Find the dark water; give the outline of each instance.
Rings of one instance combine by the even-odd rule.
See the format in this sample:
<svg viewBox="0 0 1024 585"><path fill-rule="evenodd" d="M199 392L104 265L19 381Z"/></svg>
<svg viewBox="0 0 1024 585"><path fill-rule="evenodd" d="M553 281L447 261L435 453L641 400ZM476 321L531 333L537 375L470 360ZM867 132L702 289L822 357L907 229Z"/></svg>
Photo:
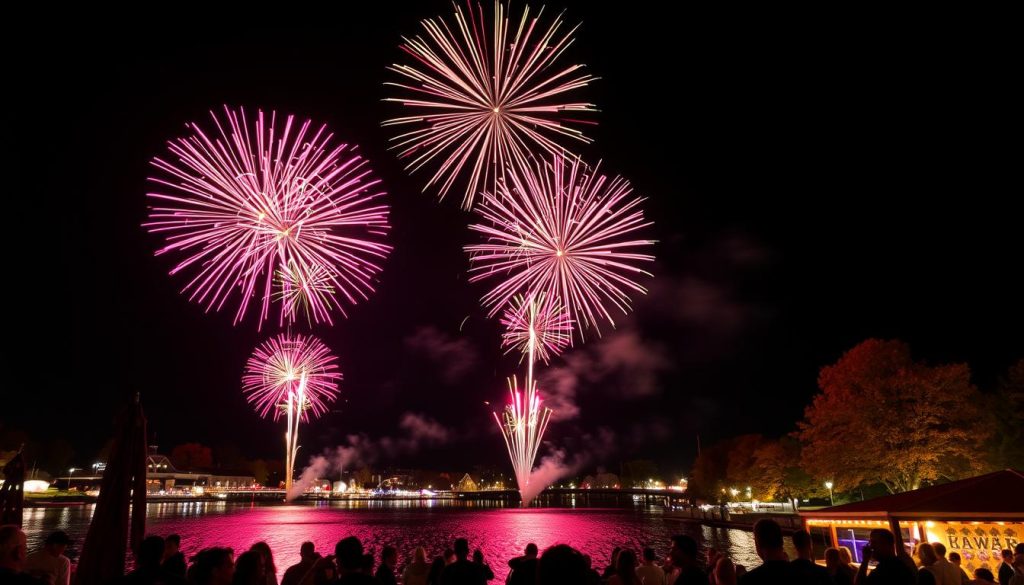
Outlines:
<svg viewBox="0 0 1024 585"><path fill-rule="evenodd" d="M257 541L266 541L273 550L279 576L287 566L298 561L298 549L303 540L311 540L322 554L333 552L334 543L346 536L357 535L367 548L377 550L390 543L398 548L400 566L410 559L416 546L424 546L430 557L437 556L458 537L468 537L471 548L480 548L501 583L507 572L506 560L521 554L527 543L534 542L542 549L557 543L566 543L592 556L595 568L607 566L612 548L619 546L630 547L638 552L645 546L653 546L660 557L667 554L672 533L689 533L706 547L728 552L735 561L750 567L760 564L754 551L752 535L746 531L703 527L668 518L659 506L640 506L628 508L503 508L468 502L388 502L257 504L226 502L150 503L147 507L147 532L164 536L173 533L182 535L182 547L187 557L203 548L216 545L232 547L238 554ZM48 532L62 529L78 542L69 552L74 559L87 531L93 505L33 508L24 511L30 551L39 547Z"/></svg>

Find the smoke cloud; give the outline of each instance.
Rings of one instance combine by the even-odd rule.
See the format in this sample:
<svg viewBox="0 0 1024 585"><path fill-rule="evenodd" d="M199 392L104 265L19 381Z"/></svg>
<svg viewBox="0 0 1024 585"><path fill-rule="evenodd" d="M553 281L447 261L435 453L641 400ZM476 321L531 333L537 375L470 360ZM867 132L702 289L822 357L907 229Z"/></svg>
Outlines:
<svg viewBox="0 0 1024 585"><path fill-rule="evenodd" d="M286 500L290 501L303 494L316 479L325 477L329 474L339 475L343 470L360 465L370 465L382 458L392 458L404 455L412 455L424 448L438 446L448 443L453 437L452 433L438 422L422 414L407 412L402 415L399 426L405 433L400 437L384 437L374 440L364 434L352 434L347 437L347 445L327 450L322 454L312 457L309 463L286 496Z"/></svg>

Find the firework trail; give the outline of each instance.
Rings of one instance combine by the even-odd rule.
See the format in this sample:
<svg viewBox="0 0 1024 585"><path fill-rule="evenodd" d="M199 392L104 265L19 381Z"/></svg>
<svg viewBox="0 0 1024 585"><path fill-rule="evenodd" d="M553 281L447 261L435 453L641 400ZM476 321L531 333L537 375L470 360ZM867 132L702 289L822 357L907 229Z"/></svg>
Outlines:
<svg viewBox="0 0 1024 585"><path fill-rule="evenodd" d="M520 493L524 492L529 484L530 476L535 458L552 413L550 409L542 406L535 381L528 381L524 390L519 389L515 376L509 379L510 403L501 415L494 413L495 420L502 432L513 467Z"/></svg>

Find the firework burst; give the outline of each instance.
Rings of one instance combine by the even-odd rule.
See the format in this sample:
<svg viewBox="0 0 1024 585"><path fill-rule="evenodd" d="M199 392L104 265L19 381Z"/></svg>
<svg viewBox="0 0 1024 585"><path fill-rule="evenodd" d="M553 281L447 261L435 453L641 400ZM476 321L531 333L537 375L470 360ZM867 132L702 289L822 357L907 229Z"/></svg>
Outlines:
<svg viewBox="0 0 1024 585"><path fill-rule="evenodd" d="M509 351L518 350L531 361L540 360L547 364L552 356L560 354L570 343L572 324L559 300L541 292L530 296L516 295L505 309L501 322L506 329L502 337L502 346Z"/></svg>
<svg viewBox="0 0 1024 585"><path fill-rule="evenodd" d="M186 125L191 135L168 142L169 158L153 158L152 165L160 172L149 180L157 187L148 196L152 202L145 228L166 238L158 253L183 255L170 274L189 273L182 292L208 310L219 310L233 298L239 299L234 322L242 321L254 299L259 306L259 325L268 318L273 297L283 298L279 324L293 321L298 313L288 299L301 298L308 308L306 315L316 322L330 322L333 310L345 315L344 306L368 297L382 262L391 250L383 241L388 231L388 207L381 202L384 193L365 160L348 144L336 144L326 126L315 127L310 120L298 124L294 117L259 111L253 120L243 111L224 108L223 120L211 112L215 133L208 134L196 123Z"/></svg>
<svg viewBox="0 0 1024 585"><path fill-rule="evenodd" d="M291 491L293 473L298 447L298 432L300 422L324 414L327 410L327 404L337 398L337 384L341 377L335 358L325 344L315 337L298 335L281 334L258 347L248 361L242 380L244 393L248 401L262 418L273 417L276 421L282 416L286 416L287 428L285 435L286 455L285 491Z"/></svg>
<svg viewBox="0 0 1024 585"><path fill-rule="evenodd" d="M643 198L633 197L631 185L620 176L610 180L600 173L599 165L591 171L579 160L556 156L550 162L542 161L509 173L499 182L497 193L485 193L477 211L485 222L471 225L470 229L482 235L485 242L465 247L471 258L471 281L499 280L481 299L491 316L510 303L515 295L543 293L563 303L565 314L581 337L591 327L600 336L599 321L606 321L614 327L613 309L625 314L631 309L630 292L645 293L646 289L633 278L651 275L637 264L653 261L654 257L639 251L653 244L652 240L638 238L636 233L651 225L640 208Z"/></svg>
<svg viewBox="0 0 1024 585"><path fill-rule="evenodd" d="M563 21L560 15L545 27L541 22L542 11L532 18L527 6L517 23L508 19L505 6L495 1L493 23L487 24L481 4L467 3L466 10L456 5L453 26L442 18L422 20L425 37L404 38L401 47L416 62L412 65L394 65L388 68L400 76L402 81L387 84L404 95L386 99L411 110L415 113L385 121L383 125L405 129L392 138L393 147L411 173L431 165L434 170L424 190L436 187L442 199L461 177L465 177L463 208L470 209L480 188L488 188L509 163L524 163L531 152L563 153L565 147L560 142L590 143L577 126L588 123L570 116L596 111L592 103L567 101L567 96L596 78L580 72L584 65L557 65L561 55L570 44L577 27L562 33Z"/></svg>
<svg viewBox="0 0 1024 585"><path fill-rule="evenodd" d="M293 335L285 333L268 340L258 347L248 361L243 379L243 391L248 401L262 417L272 417L276 420L285 413L281 407L287 404L289 395L297 394L301 385L304 398L300 405L301 417L308 422L310 414L317 417L327 411L327 405L337 397L337 384L342 377L335 358L325 344L313 336Z"/></svg>

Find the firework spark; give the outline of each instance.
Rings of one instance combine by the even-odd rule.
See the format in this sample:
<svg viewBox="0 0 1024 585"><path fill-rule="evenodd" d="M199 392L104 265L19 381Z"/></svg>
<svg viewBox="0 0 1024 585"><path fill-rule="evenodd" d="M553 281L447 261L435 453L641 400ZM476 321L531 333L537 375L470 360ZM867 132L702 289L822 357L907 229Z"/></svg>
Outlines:
<svg viewBox="0 0 1024 585"><path fill-rule="evenodd" d="M308 322L330 321L330 315L324 310L331 306L330 299L335 290L328 271L321 266L317 265L308 270L304 270L294 262L278 273L280 288L276 296L282 301L284 313L288 321L295 321L299 310L305 314Z"/></svg>
<svg viewBox="0 0 1024 585"><path fill-rule="evenodd" d="M507 329L502 337L502 345L507 351L518 350L532 362L537 358L547 364L552 356L560 354L570 343L572 323L559 300L541 292L530 296L516 295L505 309L501 324Z"/></svg>
<svg viewBox="0 0 1024 585"><path fill-rule="evenodd" d="M484 193L483 204L476 209L485 222L469 226L484 237L484 243L466 246L472 262L470 281L502 278L481 300L492 317L516 295L541 292L564 303L566 317L572 321L580 338L591 327L600 335L599 320L615 325L609 307L627 313L631 307L629 292L645 293L646 289L632 279L650 273L638 267L639 263L653 261L654 257L638 251L653 244L653 240L639 239L635 234L653 223L645 220L640 205L644 199L632 196L631 184L620 176L610 180L600 173L599 165L591 171L579 160L556 156L550 161L537 162L519 171L510 172L499 182L497 193Z"/></svg>
<svg viewBox="0 0 1024 585"><path fill-rule="evenodd" d="M387 83L405 96L386 99L413 110L414 114L388 120L382 125L408 128L391 140L410 173L430 164L435 169L424 190L436 187L442 199L461 176L467 177L462 205L468 210L482 187L488 188L509 163L525 163L528 154L537 150L554 154L564 152L563 139L589 144L590 140L575 125L589 123L566 116L596 111L592 103L566 101L566 95L587 85L595 77L581 73L582 65L558 66L558 59L570 44L578 26L564 33L561 15L545 27L540 22L543 10L532 18L527 6L517 24L509 19L504 5L495 1L493 25L487 25L481 4L468 3L466 11L456 5L453 28L442 18L421 21L427 37L404 38L401 48L415 60L415 65L394 65L388 68L403 78L400 82Z"/></svg>
<svg viewBox="0 0 1024 585"><path fill-rule="evenodd" d="M504 437L520 491L523 492L529 484L533 464L552 413L550 409L543 407L535 382L529 379L523 392L518 388L516 377L511 377L509 383L510 403L501 415L494 413L494 417Z"/></svg>
<svg viewBox="0 0 1024 585"><path fill-rule="evenodd" d="M223 120L211 111L216 133L208 134L197 123L186 124L191 135L168 142L170 157L151 160L159 175L149 179L159 190L148 194L153 202L144 228L163 235L166 243L156 254L175 253L184 255L170 273L191 273L181 292L208 310L219 310L233 297L239 297L234 323L241 322L254 298L260 304L258 324L267 319L272 297L283 298L280 324L296 319L297 312L288 300L300 297L307 306L306 315L317 322L330 322L334 310L345 316L343 303L354 304L373 291L373 282L391 248L383 242L388 230L388 206L380 202L384 193L365 160L348 144L336 144L326 126L314 127L309 119L300 124L290 115L279 121L277 114L258 111L255 120L225 106Z"/></svg>
<svg viewBox="0 0 1024 585"><path fill-rule="evenodd" d="M288 422L285 435L286 453L286 491L291 489L293 469L298 448L299 423L327 412L327 404L337 398L337 384L341 377L335 358L324 343L312 336L292 335L285 333L269 340L257 348L248 361L242 380L244 393L248 401L262 418L271 416L277 421L283 414Z"/></svg>

